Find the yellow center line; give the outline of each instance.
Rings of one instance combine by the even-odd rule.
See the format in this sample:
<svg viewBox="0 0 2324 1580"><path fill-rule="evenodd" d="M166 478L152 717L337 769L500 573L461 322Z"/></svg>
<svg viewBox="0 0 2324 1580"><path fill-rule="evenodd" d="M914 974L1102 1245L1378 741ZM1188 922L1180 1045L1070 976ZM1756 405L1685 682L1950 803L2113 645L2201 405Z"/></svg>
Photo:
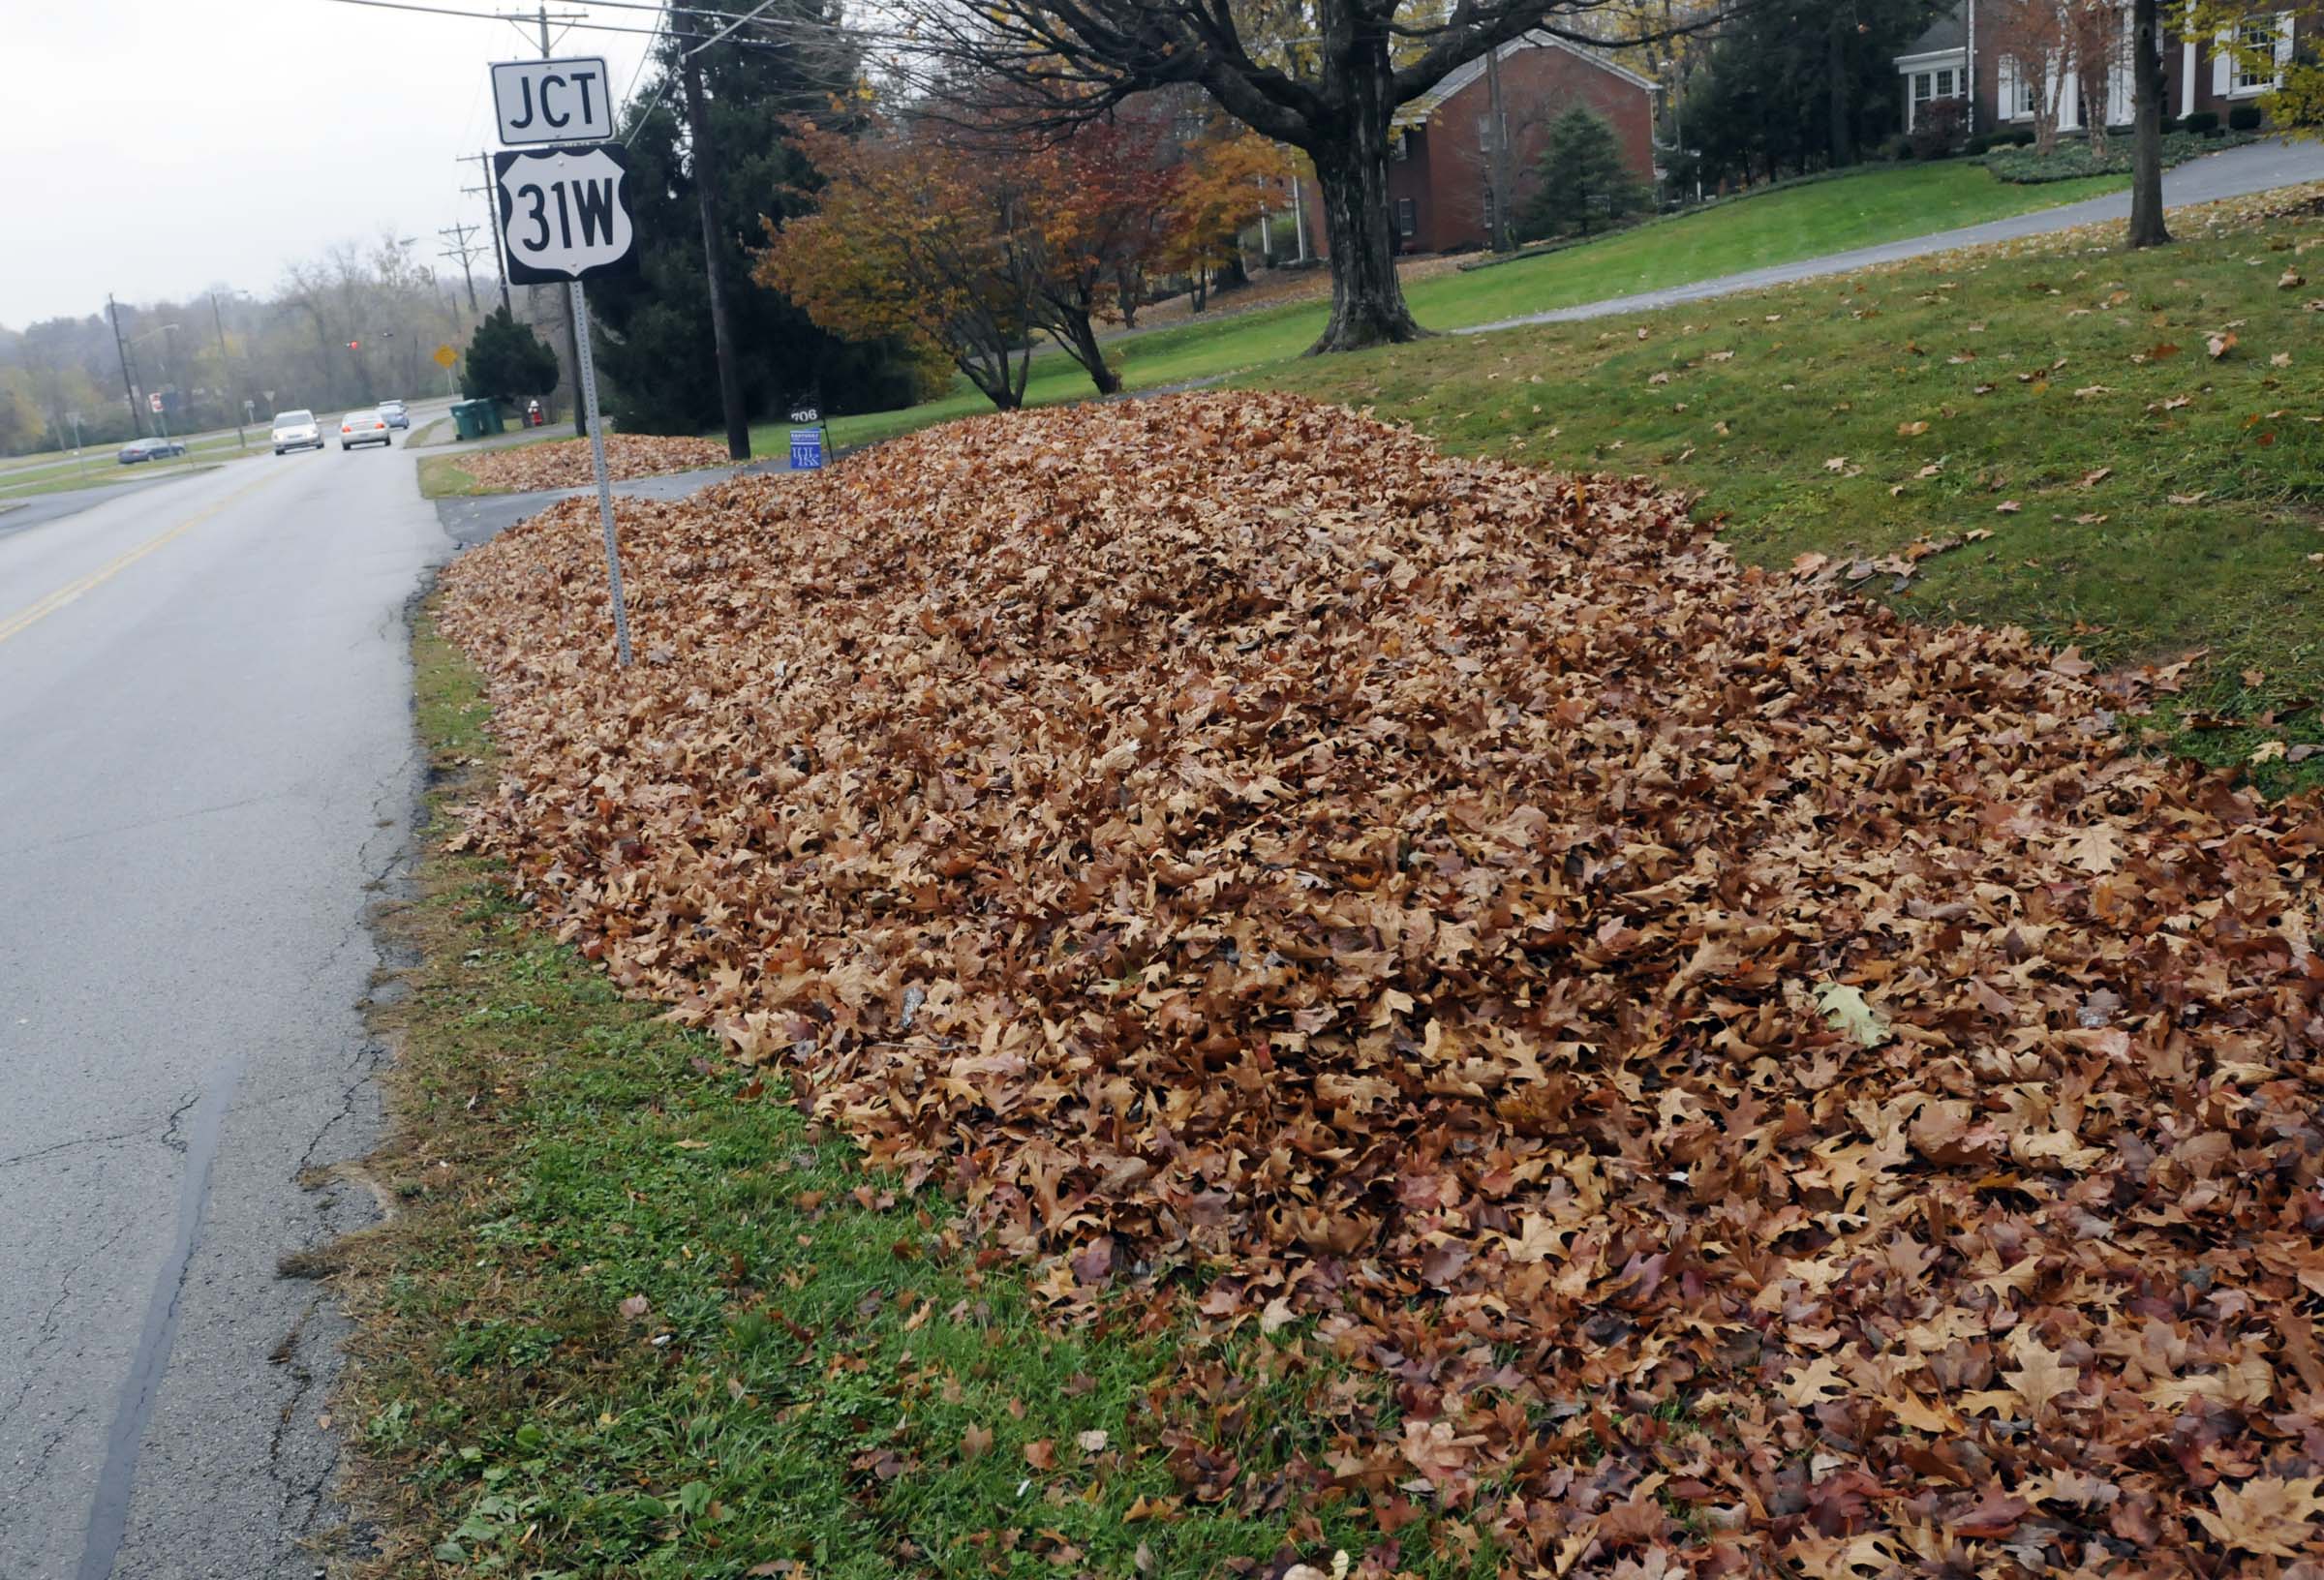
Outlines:
<svg viewBox="0 0 2324 1580"><path fill-rule="evenodd" d="M94 571L57 589L13 616L0 621L0 642L4 642L84 595L140 560L170 543L245 496L286 474L280 471L271 472L219 499L144 542L125 552Z"/></svg>

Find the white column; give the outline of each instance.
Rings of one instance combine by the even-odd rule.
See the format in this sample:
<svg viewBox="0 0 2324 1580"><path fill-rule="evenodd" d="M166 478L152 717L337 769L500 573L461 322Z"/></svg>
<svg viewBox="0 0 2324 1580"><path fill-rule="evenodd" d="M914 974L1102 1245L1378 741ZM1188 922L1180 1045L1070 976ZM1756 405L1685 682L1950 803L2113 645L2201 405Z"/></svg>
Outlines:
<svg viewBox="0 0 2324 1580"><path fill-rule="evenodd" d="M2184 117L2193 112L2197 63L2197 51L2191 24L2194 14L2193 0L2189 0L2186 13L2188 26L2184 30L2182 61L2181 107L2180 115Z"/></svg>

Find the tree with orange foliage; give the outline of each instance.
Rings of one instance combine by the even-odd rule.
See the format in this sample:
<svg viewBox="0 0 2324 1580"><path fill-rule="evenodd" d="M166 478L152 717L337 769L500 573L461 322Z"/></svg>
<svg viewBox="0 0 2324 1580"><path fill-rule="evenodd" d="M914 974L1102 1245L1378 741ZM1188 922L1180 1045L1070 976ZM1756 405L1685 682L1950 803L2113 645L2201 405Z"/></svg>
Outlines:
<svg viewBox="0 0 2324 1580"><path fill-rule="evenodd" d="M1006 241L1002 202L982 169L949 139L876 128L858 138L802 124L793 129L797 144L825 178L812 214L764 222L770 244L753 262L752 279L784 294L827 331L856 337L901 336L942 354L1001 410L1021 406L1032 349L1033 290Z"/></svg>
<svg viewBox="0 0 2324 1580"><path fill-rule="evenodd" d="M827 330L853 335L903 334L941 352L1001 410L1022 405L1035 333L1046 333L1088 373L1099 394L1116 393L1120 383L1096 339L1095 321L1113 311L1119 275L1151 254L1153 228L1138 217L1143 189L1122 148L1100 127L1085 128L1064 142L1041 143L924 118L853 139L804 125L797 133L802 147L826 179L814 214L768 226L770 246L760 254L752 277L781 291Z"/></svg>
<svg viewBox="0 0 2324 1580"><path fill-rule="evenodd" d="M1291 155L1281 145L1222 116L1216 116L1186 145L1181 176L1172 207L1172 238L1165 255L1169 265L1192 278L1195 310L1203 309L1213 274L1240 260L1239 234L1266 211L1288 207L1294 167Z"/></svg>

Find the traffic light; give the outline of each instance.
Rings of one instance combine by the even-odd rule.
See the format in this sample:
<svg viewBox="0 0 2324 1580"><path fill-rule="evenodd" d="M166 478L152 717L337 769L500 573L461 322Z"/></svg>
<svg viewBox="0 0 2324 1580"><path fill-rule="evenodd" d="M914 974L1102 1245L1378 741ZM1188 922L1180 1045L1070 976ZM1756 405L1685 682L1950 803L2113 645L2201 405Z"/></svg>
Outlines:
<svg viewBox="0 0 2324 1580"><path fill-rule="evenodd" d="M360 344L359 340L351 340L348 344L348 349L352 351L358 351L360 348Z"/></svg>

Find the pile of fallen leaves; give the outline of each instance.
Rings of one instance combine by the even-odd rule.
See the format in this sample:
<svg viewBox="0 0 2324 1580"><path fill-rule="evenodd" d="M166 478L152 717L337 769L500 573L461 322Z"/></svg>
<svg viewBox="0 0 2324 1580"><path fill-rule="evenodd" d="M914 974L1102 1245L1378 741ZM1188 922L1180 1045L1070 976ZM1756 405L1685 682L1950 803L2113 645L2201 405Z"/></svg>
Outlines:
<svg viewBox="0 0 2324 1580"><path fill-rule="evenodd" d="M478 452L460 461L461 468L481 486L496 491L520 492L594 486L595 476L591 445L587 439L538 442ZM697 438L608 433L604 439L609 478L617 481L688 471L726 467L731 463L724 443Z"/></svg>
<svg viewBox="0 0 2324 1580"><path fill-rule="evenodd" d="M785 1075L880 1164L940 1182L1065 1305L1196 1284L1200 1318L1326 1349L1392 1383L1392 1412L1348 1400L1300 1488L1241 1486L1237 1461L1182 1432L1163 1442L1191 1497L1274 1509L1296 1495L1366 1499L1390 1534L1422 1504L1553 1573L2319 1574L2324 1457L2324 816L2120 747L2110 725L2128 695L2017 633L1913 625L1850 595L1828 567L1743 569L1653 488L1441 457L1421 438L1285 397L1209 394L964 423L883 446L800 487L752 479L623 515L639 666L611 668L595 515L563 506L453 564L443 623L488 672L507 775L472 827L585 954Z"/></svg>

